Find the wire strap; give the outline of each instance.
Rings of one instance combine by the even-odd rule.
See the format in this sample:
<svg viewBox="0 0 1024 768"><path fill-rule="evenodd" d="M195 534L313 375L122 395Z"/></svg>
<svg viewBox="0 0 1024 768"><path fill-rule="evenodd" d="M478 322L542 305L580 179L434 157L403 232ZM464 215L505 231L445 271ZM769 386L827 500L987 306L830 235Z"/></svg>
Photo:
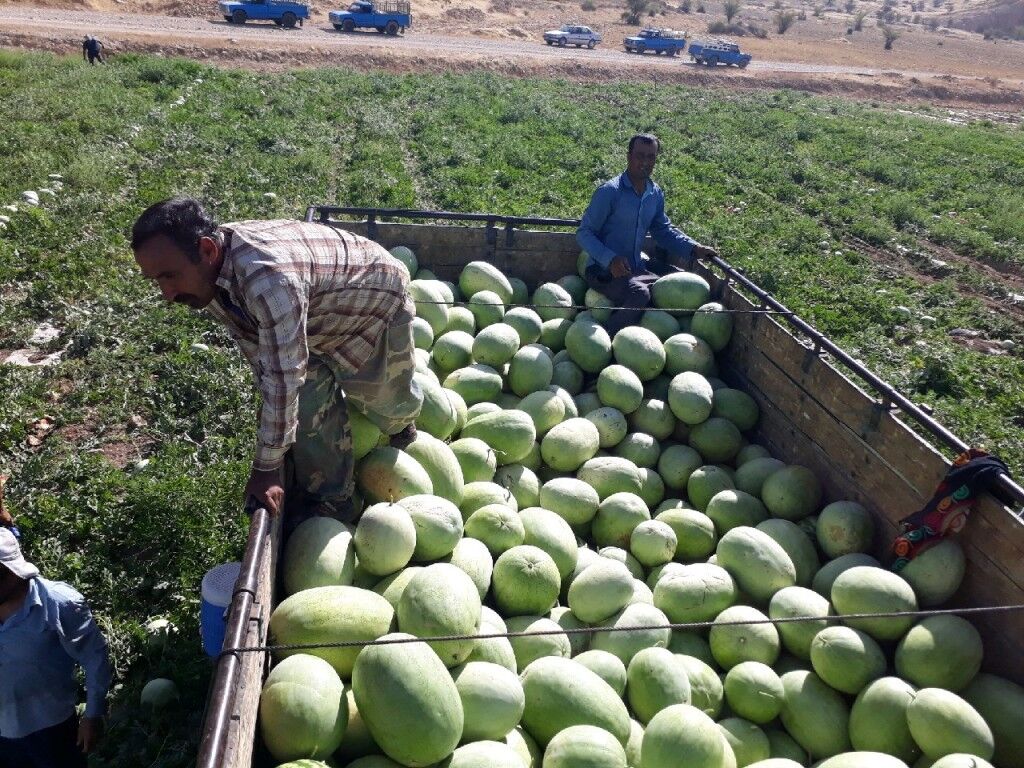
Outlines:
<svg viewBox="0 0 1024 768"><path fill-rule="evenodd" d="M593 634L597 633L660 630L695 630L716 627L813 622L837 622L862 619L913 618L946 615L966 615L990 613L1003 613L1024 610L1024 604L989 606L897 612L882 612L819 616L804 616L726 621L711 621L629 626L604 626L516 632L470 634L424 637L412 637L300 644L256 646L222 649L220 656L236 653L272 652L357 647L414 643L436 643L477 639L512 638L557 635Z"/></svg>

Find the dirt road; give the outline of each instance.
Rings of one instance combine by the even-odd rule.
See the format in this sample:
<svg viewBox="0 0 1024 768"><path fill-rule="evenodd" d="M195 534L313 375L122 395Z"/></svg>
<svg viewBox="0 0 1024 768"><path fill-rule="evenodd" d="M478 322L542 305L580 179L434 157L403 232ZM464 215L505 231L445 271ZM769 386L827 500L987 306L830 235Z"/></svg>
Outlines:
<svg viewBox="0 0 1024 768"><path fill-rule="evenodd" d="M348 34L336 32L322 15L309 20L303 28L285 30L268 23L230 24L221 19L58 9L0 5L0 45L63 51L75 54L83 33L99 36L110 51L147 51L255 65L319 66L329 64L397 71L464 71L482 69L526 76L566 76L588 80L640 80L754 88L791 86L813 91L895 99L932 100L1006 106L1024 104L1024 79L998 81L935 71L894 71L868 67L755 59L745 71L724 67L711 70L682 57L626 54L613 39L594 50L551 47L538 40L512 40L412 31L395 39L367 31Z"/></svg>

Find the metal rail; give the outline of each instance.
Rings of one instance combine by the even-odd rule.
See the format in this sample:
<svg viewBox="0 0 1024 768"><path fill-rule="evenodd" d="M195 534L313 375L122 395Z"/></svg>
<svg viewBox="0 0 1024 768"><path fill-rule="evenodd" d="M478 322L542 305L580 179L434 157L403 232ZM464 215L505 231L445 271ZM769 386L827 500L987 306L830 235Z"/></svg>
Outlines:
<svg viewBox="0 0 1024 768"><path fill-rule="evenodd" d="M822 333L794 313L751 280L741 271L721 257L713 257L707 260L719 269L731 280L741 285L755 296L764 306L776 310L790 326L811 340L815 352L827 351L880 395L884 405L896 407L944 445L959 454L971 447L901 393L843 350ZM312 222L330 223L332 215L365 216L370 232L375 233L377 220L381 218L397 218L486 223L488 229L493 229L500 223L509 234L517 226L546 226L576 229L580 220L554 218L506 216L496 214L355 207L308 206L305 221ZM1014 511L1016 517L1024 520L1024 489L1007 474L999 474L992 490L1001 500L1017 507Z"/></svg>
<svg viewBox="0 0 1024 768"><path fill-rule="evenodd" d="M208 698L197 759L196 768L219 768L223 763L240 675L241 655L237 652L218 655ZM252 609L257 593L259 575L267 549L265 543L271 529L271 519L266 509L260 507L252 515L247 542L238 580L236 582L229 609L223 648L242 648L248 629Z"/></svg>

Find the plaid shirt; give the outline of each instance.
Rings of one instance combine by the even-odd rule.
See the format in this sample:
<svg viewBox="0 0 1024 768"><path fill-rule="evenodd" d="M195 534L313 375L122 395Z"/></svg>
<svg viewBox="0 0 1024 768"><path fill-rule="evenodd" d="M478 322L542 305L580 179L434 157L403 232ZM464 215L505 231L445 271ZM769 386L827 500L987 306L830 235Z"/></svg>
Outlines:
<svg viewBox="0 0 1024 768"><path fill-rule="evenodd" d="M384 336L390 321L404 309L411 314L414 306L406 293L408 278L405 268L380 245L356 235L319 224L285 220L235 222L221 227L226 247L223 265L216 281L220 295L207 308L229 331L254 369L263 400L254 466L259 471L279 468L290 445L295 441L299 387L304 383L309 355L329 360L344 374L353 374L368 360Z"/></svg>

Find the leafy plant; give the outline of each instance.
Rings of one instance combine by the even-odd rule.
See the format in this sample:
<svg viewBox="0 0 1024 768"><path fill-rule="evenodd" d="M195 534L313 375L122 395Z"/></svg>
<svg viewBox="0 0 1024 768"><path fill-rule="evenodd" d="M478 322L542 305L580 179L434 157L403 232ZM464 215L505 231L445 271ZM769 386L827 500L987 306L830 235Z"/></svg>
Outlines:
<svg viewBox="0 0 1024 768"><path fill-rule="evenodd" d="M882 24L880 26L884 39L884 50L890 50L893 44L901 35L901 33L889 25Z"/></svg>
<svg viewBox="0 0 1024 768"><path fill-rule="evenodd" d="M631 25L640 25L642 17L649 9L649 0L626 0L626 10L622 13L621 17L624 22Z"/></svg>
<svg viewBox="0 0 1024 768"><path fill-rule="evenodd" d="M731 23L733 19L739 12L742 8L742 4L741 0L724 0L723 9L727 22Z"/></svg>
<svg viewBox="0 0 1024 768"><path fill-rule="evenodd" d="M773 17L773 22L776 32L780 35L784 34L797 20L797 13L791 10L777 12Z"/></svg>

